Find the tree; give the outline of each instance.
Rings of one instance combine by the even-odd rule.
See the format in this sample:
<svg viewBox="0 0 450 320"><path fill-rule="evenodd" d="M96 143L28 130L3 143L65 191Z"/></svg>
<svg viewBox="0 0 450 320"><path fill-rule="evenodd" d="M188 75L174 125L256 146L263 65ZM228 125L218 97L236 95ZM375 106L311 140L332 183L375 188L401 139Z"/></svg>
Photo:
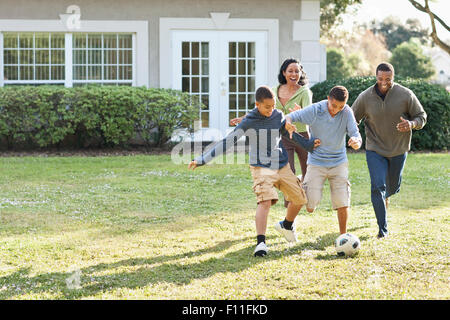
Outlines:
<svg viewBox="0 0 450 320"><path fill-rule="evenodd" d="M407 42L404 42L396 47L393 51L390 61L394 67L396 75L407 77L416 78L427 79L431 78L435 74L435 70L430 58L424 54L420 45L416 40L412 39Z"/></svg>
<svg viewBox="0 0 450 320"><path fill-rule="evenodd" d="M407 42L412 38L416 38L420 40L422 44L426 44L429 40L428 35L428 30L423 28L422 27L418 19L408 19L404 25L396 17L390 16L379 22L373 20L370 24L370 30L375 34L384 36L388 50L392 51L394 48L403 42Z"/></svg>
<svg viewBox="0 0 450 320"><path fill-rule="evenodd" d="M327 79L339 79L348 77L352 74L352 70L346 59L345 54L342 50L335 48L327 48Z"/></svg>
<svg viewBox="0 0 450 320"><path fill-rule="evenodd" d="M430 18L432 29L430 36L433 39L434 43L450 54L450 46L441 40L438 36L436 31L436 27L435 20L439 22L446 30L450 32L450 27L438 16L434 13L433 13L429 7L429 1L425 0L425 5L420 4L418 1L412 0L408 0L415 8L419 10L428 14Z"/></svg>
<svg viewBox="0 0 450 320"><path fill-rule="evenodd" d="M330 30L334 25L342 23L341 15L347 12L348 8L353 5L362 3L362 0L320 0L320 21L321 35L326 36Z"/></svg>

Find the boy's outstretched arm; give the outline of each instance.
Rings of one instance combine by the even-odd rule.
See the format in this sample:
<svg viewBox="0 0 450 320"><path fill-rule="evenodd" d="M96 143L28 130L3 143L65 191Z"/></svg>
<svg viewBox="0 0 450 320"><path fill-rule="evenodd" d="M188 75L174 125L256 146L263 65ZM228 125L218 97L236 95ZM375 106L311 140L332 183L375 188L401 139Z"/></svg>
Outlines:
<svg viewBox="0 0 450 320"><path fill-rule="evenodd" d="M211 161L213 158L226 152L226 150L235 145L238 140L244 135L246 126L245 122L242 122L231 132L223 139L216 144L213 148L197 157L191 161L188 165L188 169L196 170L194 169L198 167L202 166Z"/></svg>
<svg viewBox="0 0 450 320"><path fill-rule="evenodd" d="M318 139L313 138L307 139L302 136L296 132L293 131L292 126L293 126L289 120L285 120L282 124L280 131L283 136L289 139L295 144L301 147L310 152L320 145L320 140ZM285 118L288 119L288 117Z"/></svg>

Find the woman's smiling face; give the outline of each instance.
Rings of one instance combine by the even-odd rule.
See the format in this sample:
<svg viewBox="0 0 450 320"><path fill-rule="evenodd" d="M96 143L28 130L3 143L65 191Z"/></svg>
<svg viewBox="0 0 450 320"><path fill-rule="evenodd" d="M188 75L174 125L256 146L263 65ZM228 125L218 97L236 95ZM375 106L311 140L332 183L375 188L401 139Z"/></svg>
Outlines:
<svg viewBox="0 0 450 320"><path fill-rule="evenodd" d="M286 80L286 83L289 84L296 84L299 82L300 78L300 71L301 73L300 67L298 63L291 63L291 65L290 63L284 72L283 70L283 74Z"/></svg>

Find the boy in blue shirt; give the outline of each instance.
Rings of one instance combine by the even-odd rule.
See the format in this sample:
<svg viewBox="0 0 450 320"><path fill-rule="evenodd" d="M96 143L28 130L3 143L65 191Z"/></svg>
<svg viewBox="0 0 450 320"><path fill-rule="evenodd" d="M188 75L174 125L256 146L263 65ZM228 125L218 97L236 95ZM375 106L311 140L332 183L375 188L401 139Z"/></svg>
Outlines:
<svg viewBox="0 0 450 320"><path fill-rule="evenodd" d="M209 151L196 158L189 163L188 168L192 169L205 164L218 155L222 154L236 143L238 139L244 135L249 137L250 150L249 155L250 168L253 179L253 190L257 197L257 206L255 220L257 235L257 245L254 252L254 256L265 256L268 250L265 241L268 214L271 206L277 202L278 198L277 188L282 191L289 203L285 220L278 223L275 228L290 242L296 242L297 238L293 226L294 220L301 208L307 201L305 194L300 182L289 167L287 153L281 143L281 135L291 138L291 141L310 151L316 146L320 144L320 140L312 138L308 140L296 133L290 135L285 126L285 118L283 113L275 108L275 96L272 90L266 86L258 87L255 95L256 101L256 106L235 129Z"/></svg>
<svg viewBox="0 0 450 320"><path fill-rule="evenodd" d="M310 133L321 141L320 146L308 153L307 172L304 178L303 184L308 200L307 211L312 213L320 202L324 184L327 178L330 186L333 209L337 211L340 234L346 233L348 210L350 203L350 183L348 179L348 162L345 143L346 133L351 137L347 144L356 150L361 147L362 141L353 112L346 103L348 99L348 90L342 86L335 86L330 91L327 99L313 104L305 108L292 112L286 116L286 128L291 133L296 130L292 123L297 121L309 125Z"/></svg>

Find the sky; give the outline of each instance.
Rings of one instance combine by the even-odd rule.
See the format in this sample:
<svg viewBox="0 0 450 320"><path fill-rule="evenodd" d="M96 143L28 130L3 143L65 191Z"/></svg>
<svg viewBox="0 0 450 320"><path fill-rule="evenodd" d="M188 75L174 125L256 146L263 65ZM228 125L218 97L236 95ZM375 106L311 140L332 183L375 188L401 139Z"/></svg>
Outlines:
<svg viewBox="0 0 450 320"><path fill-rule="evenodd" d="M356 13L349 13L344 16L344 26L350 28L354 22L369 22L374 19L380 21L390 15L398 17L404 22L409 18L417 18L421 22L422 26L427 28L431 33L431 24L428 14L415 9L408 0L363 0ZM438 0L429 2L429 6L431 10L449 25L450 23L450 0ZM450 33L446 30L436 21L437 32L439 37L444 40L450 40ZM424 5L425 1L421 0L417 1L423 5Z"/></svg>

